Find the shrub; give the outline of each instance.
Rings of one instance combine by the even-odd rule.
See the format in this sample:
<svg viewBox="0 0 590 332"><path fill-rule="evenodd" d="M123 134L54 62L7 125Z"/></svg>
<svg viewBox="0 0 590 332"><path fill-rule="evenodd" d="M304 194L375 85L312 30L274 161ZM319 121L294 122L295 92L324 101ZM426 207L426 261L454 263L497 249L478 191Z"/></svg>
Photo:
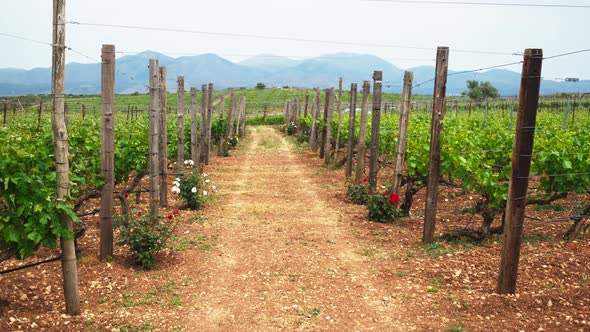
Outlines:
<svg viewBox="0 0 590 332"><path fill-rule="evenodd" d="M399 203L399 197L397 194L384 192L383 194L375 193L369 196L367 204L368 210L368 219L371 221L386 223L390 223L395 221L402 216L402 211L397 207L397 203Z"/></svg>
<svg viewBox="0 0 590 332"><path fill-rule="evenodd" d="M364 178L361 182L357 183L349 182L347 192L347 197L354 203L363 205L366 204L371 193L368 183L367 178Z"/></svg>
<svg viewBox="0 0 590 332"><path fill-rule="evenodd" d="M207 174L199 174L196 169L191 167L195 165L192 160L185 161L185 174L179 178L176 178L173 183L172 192L180 195L187 207L191 209L198 209L205 205L209 199L211 190L215 191L216 187L212 186ZM224 153L226 148L229 145L224 146Z"/></svg>
<svg viewBox="0 0 590 332"><path fill-rule="evenodd" d="M148 216L143 216L140 210L135 217L130 217L126 215L117 218L115 226L120 231L118 245L123 245L128 246L131 252L134 253L136 263L145 269L150 269L155 265L154 254L166 247L167 242L170 238L172 233L169 224L165 222L160 222L154 225Z"/></svg>
<svg viewBox="0 0 590 332"><path fill-rule="evenodd" d="M288 126L287 127L287 135L290 136L294 135L295 134L297 130L297 126L294 122L290 122Z"/></svg>

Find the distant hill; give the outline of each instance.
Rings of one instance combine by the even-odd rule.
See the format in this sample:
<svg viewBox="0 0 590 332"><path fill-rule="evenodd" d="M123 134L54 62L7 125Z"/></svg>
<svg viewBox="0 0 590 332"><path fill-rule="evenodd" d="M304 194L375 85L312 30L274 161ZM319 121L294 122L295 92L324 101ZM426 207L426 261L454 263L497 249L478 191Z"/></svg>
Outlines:
<svg viewBox="0 0 590 332"><path fill-rule="evenodd" d="M147 51L134 55L126 55L116 60L116 92L122 94L137 92L143 93L147 92L148 73L148 59L159 59L160 65L168 67L168 77L167 86L170 91L176 91L176 77L184 74L186 90L191 86L199 88L202 83L214 82L217 89L232 87L252 87L261 82L268 86L278 86L317 87L324 88L338 85L338 77L343 77L345 90L353 81L361 85L363 80L371 80L372 70L382 70L384 79L384 92L401 92L401 84L404 70L378 57L367 54L341 53L329 54L314 58L298 60L272 55L260 55L235 63L214 54L207 54L174 58L151 51ZM27 70L9 68L0 70L0 96L9 96L29 94L50 94L51 68L38 68ZM490 71L449 76L447 84L447 94L461 94L466 88L466 81L470 79L489 81L497 88L502 95L517 95L520 83L520 74L509 70L494 69ZM100 64L91 64L69 63L66 67L66 93L75 94L100 94ZM575 83L544 80L541 86L541 94L548 94L566 92L590 92L590 81L582 81ZM422 66L408 69L414 72L414 85L434 78L434 66ZM429 82L414 88L414 94L433 94L433 82Z"/></svg>

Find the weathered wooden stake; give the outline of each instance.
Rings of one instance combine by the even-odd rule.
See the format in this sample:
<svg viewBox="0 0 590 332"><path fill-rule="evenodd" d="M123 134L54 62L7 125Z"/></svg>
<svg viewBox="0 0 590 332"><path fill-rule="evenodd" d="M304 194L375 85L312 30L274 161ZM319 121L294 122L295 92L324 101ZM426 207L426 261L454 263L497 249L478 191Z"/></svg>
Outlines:
<svg viewBox="0 0 590 332"><path fill-rule="evenodd" d="M197 102L198 94L198 90L194 87L190 87L191 101L191 106L190 110L191 116L191 121L190 125L191 131L191 160L195 163L195 167L199 168L197 164L199 159L198 154L198 141L197 118L197 112L198 106Z"/></svg>
<svg viewBox="0 0 590 332"><path fill-rule="evenodd" d="M364 175L365 164L366 142L367 121L368 115L368 100L370 93L370 81L364 81L363 86L361 106L361 115L359 132L359 136L357 148L357 162L355 176L355 182L357 183L361 181Z"/></svg>
<svg viewBox="0 0 590 332"><path fill-rule="evenodd" d="M184 76L178 76L177 81L177 160L178 172L183 175L184 169L184 105Z"/></svg>
<svg viewBox="0 0 590 332"><path fill-rule="evenodd" d="M325 129L326 134L326 138L324 144L325 144L324 151L325 152L324 157L325 163L328 164L331 162L331 148L332 144L331 143L332 133L333 111L334 88L328 88L326 96L326 131Z"/></svg>
<svg viewBox="0 0 590 332"><path fill-rule="evenodd" d="M218 152L217 150L217 155L221 157L222 157L224 153L223 149L224 150L223 146L225 141L224 139L224 135L222 133L219 138L217 144ZM220 99L220 103L218 108L219 110L219 115L220 119L223 119L224 115L225 107L225 96L221 96ZM226 121L226 125L227 127L227 122L228 118Z"/></svg>
<svg viewBox="0 0 590 332"><path fill-rule="evenodd" d="M4 100L4 104L3 117L3 126L7 125L6 124L7 115L8 105L8 101L6 100Z"/></svg>
<svg viewBox="0 0 590 332"><path fill-rule="evenodd" d="M320 100L321 97L319 88L315 88L316 96L314 107L312 109L312 122L310 138L310 144L312 152L316 153L318 148L317 144L318 140L318 121L319 115L321 111Z"/></svg>
<svg viewBox="0 0 590 332"><path fill-rule="evenodd" d="M380 123L381 103L382 81L382 71L374 71L373 78L373 96L372 117L371 140L370 150L371 154L370 156L369 177L369 186L372 192L376 192L377 181L377 177L379 169L379 135Z"/></svg>
<svg viewBox="0 0 590 332"><path fill-rule="evenodd" d="M397 151L395 161L393 183L391 189L391 193L399 194L402 180L404 163L406 150L407 137L408 123L411 104L411 99L413 75L412 72L406 71L404 77L404 81L402 101L400 116L400 121L398 138Z"/></svg>
<svg viewBox="0 0 590 332"><path fill-rule="evenodd" d="M168 168L168 149L167 112L168 108L167 89L167 67L160 67L160 122L159 120L160 126L159 130L160 138L159 150L160 186L159 190L160 194L160 207L168 207L168 188L167 184Z"/></svg>
<svg viewBox="0 0 590 332"><path fill-rule="evenodd" d="M433 108L429 160L429 170L425 211L424 221L423 242L429 243L434 241L435 226L438 190L438 185L440 174L440 135L442 128L442 122L446 109L446 102L445 104L449 48L447 47L438 47L437 51Z"/></svg>
<svg viewBox="0 0 590 332"><path fill-rule="evenodd" d="M52 83L51 90L53 97L53 113L52 122L54 146L54 151L56 166L57 202L63 204L68 204L67 200L70 195L70 177L68 135L66 122L64 86L65 78L65 13L66 5L65 0L53 0L52 67ZM63 285L66 308L66 313L70 315L80 315L80 305L76 256L74 240L62 236L60 240L62 253L61 263L63 276ZM70 217L65 213L60 213L59 217L61 222L67 228L69 232L73 233L73 223Z"/></svg>
<svg viewBox="0 0 590 332"><path fill-rule="evenodd" d="M207 102L208 96L207 85L203 83L202 87L202 91L201 96L202 94L200 113L200 125L199 154L199 158L197 163L199 172L202 172L205 162L207 145L206 146L207 132L207 110L208 100Z"/></svg>
<svg viewBox="0 0 590 332"><path fill-rule="evenodd" d="M341 76L339 79L338 101L337 107L338 117L338 126L336 139L334 152L333 156L333 160L338 160L338 155L340 143L340 137L342 129L343 120L342 111L342 87L343 81Z"/></svg>
<svg viewBox="0 0 590 332"><path fill-rule="evenodd" d="M114 103L115 93L115 45L102 45L102 52L101 80L102 100L101 142L101 175L105 181L101 191L100 222L100 245L99 256L101 260L108 259L113 256L113 215L114 197L113 193L114 189L114 161L115 135L114 131L115 123L115 107Z"/></svg>
<svg viewBox="0 0 590 332"><path fill-rule="evenodd" d="M354 143L355 123L356 107L357 85L356 83L352 83L350 93L349 115L348 138L347 146L346 165L345 174L346 178L352 177L353 161L353 147Z"/></svg>
<svg viewBox="0 0 590 332"><path fill-rule="evenodd" d="M208 95L207 102L208 100L207 111L206 134L205 165L209 165L210 158L212 129L213 105L214 100L213 99L214 87L213 83L208 83Z"/></svg>
<svg viewBox="0 0 590 332"><path fill-rule="evenodd" d="M149 135L149 169L150 215L150 219L155 225L158 221L159 213L159 186L160 182L159 175L159 131L160 99L160 73L158 60L149 59L149 80L150 102Z"/></svg>
<svg viewBox="0 0 590 332"><path fill-rule="evenodd" d="M241 122L239 123L241 135L239 136L242 137L246 135L246 97L242 95L240 104L241 108Z"/></svg>
<svg viewBox="0 0 590 332"><path fill-rule="evenodd" d="M516 289L516 284L525 213L528 186L533 147L540 86L543 55L542 49L525 49L519 98L519 108L515 133L515 141L513 146L512 167L505 218L505 222L497 287L496 291L501 294L514 293Z"/></svg>
<svg viewBox="0 0 590 332"><path fill-rule="evenodd" d="M37 125L36 132L40 132L42 119L43 102L42 98L39 102L40 103L39 105L38 112Z"/></svg>

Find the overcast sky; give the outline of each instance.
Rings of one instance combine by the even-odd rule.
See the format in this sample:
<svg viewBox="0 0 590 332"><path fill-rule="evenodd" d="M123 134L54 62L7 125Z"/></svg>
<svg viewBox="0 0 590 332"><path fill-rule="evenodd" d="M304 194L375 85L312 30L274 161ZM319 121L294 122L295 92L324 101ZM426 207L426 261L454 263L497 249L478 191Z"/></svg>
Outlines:
<svg viewBox="0 0 590 332"><path fill-rule="evenodd" d="M407 4L353 0L251 0L243 1L213 0L209 1L181 0L156 1L152 0L103 0L97 1L67 0L66 21L187 29L220 33L243 34L368 44L393 45L432 48L428 50L405 48L332 44L172 32L165 32L71 25L67 25L66 45L99 60L101 44L115 44L117 51L137 52L149 49L164 53L183 53L190 54L215 53L234 61L261 53L297 57L311 57L338 52L370 53L383 58L402 68L424 65L432 65L436 46L450 46L450 68L456 70L474 69L521 60L522 56L461 53L453 50L468 50L507 53L521 52L528 47L543 48L546 56L577 50L590 48L589 24L590 9L473 6L463 5ZM2 0L0 11L0 33L7 33L51 43L52 0ZM0 67L29 68L50 66L51 51L49 46L18 40L0 35L2 50L0 54ZM543 76L547 79L570 77L590 79L590 52L544 61ZM496 2L542 3L590 5L589 0L496 0ZM89 62L90 60L69 51L66 62ZM520 72L519 65L506 68Z"/></svg>

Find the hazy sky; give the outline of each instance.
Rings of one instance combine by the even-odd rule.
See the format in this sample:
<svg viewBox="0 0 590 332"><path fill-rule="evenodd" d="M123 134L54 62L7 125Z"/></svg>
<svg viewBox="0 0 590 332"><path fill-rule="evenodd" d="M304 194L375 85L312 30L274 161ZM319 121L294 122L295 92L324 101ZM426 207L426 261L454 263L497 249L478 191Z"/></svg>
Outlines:
<svg viewBox="0 0 590 332"><path fill-rule="evenodd" d="M240 60L260 53L299 57L311 57L338 52L370 53L383 58L402 68L424 65L432 65L436 46L450 46L450 69L472 69L519 61L522 56L461 53L453 50L469 50L508 53L521 52L528 47L542 47L546 56L577 50L590 48L589 24L590 9L470 6L465 5L409 4L364 1L358 0L254 0L240 1L218 0L203 1L177 0L160 1L146 0L102 0L98 1L68 0L66 16L67 21L186 29L220 33L243 34L368 44L393 45L431 48L427 50L406 48L332 44L172 32L166 32L72 25L67 25L66 45L99 60L101 44L115 44L117 51L137 52L149 49L165 53L184 53L188 54L217 53L231 60ZM7 33L51 43L52 0L2 0L0 11L0 33ZM0 53L0 67L29 68L50 66L51 57L50 47L0 35L3 47ZM544 61L543 76L547 79L570 77L590 79L590 52ZM590 5L589 0L496 0L496 2L542 3ZM89 62L90 60L69 51L66 62ZM506 68L520 72L520 66L516 65Z"/></svg>

